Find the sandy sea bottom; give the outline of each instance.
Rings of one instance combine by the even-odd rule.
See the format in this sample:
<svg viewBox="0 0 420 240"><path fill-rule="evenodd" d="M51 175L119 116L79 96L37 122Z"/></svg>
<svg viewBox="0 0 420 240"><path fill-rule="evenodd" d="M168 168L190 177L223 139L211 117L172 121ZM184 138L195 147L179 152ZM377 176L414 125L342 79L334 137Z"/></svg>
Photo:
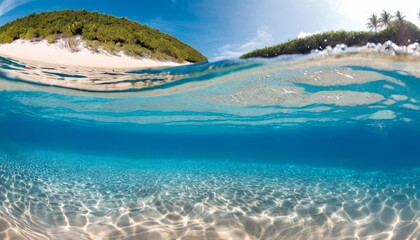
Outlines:
<svg viewBox="0 0 420 240"><path fill-rule="evenodd" d="M0 239L216 239L416 239L420 234L420 190L419 169L388 172L367 172L329 168L318 168L283 164L231 161L153 160L130 158L121 158L35 150L15 151L11 148L0 148Z"/></svg>

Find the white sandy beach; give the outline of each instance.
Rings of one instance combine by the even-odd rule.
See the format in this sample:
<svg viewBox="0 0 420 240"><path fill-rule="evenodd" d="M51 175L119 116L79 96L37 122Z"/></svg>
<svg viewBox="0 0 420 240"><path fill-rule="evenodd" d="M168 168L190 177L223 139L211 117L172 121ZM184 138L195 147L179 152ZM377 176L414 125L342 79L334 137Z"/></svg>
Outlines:
<svg viewBox="0 0 420 240"><path fill-rule="evenodd" d="M77 52L71 52L70 48L66 40L60 38L56 43L50 44L45 40L37 42L33 42L25 40L17 40L9 44L4 44L0 45L0 56L7 57L25 62L34 62L57 66L72 66L90 68L128 69L174 66L183 65L175 62L165 62L148 59L137 59L121 53L117 56L102 51L99 53L95 53L80 44Z"/></svg>

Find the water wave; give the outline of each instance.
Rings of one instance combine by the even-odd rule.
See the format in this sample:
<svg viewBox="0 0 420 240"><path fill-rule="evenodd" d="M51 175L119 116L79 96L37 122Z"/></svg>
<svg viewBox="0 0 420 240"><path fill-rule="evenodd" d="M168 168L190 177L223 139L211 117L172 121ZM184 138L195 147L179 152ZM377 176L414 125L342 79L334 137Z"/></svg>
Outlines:
<svg viewBox="0 0 420 240"><path fill-rule="evenodd" d="M417 122L419 118L420 100L419 86L420 68L420 61L361 56L355 55L334 57L289 56L273 60L248 60L226 61L173 68L120 72L64 68L47 68L19 63L5 58L1 58L0 85L3 100L14 106L13 110L35 115L42 118L70 121L80 120L104 123L126 123L142 125L155 124L188 126L201 124L222 125L272 126L293 125L308 122L323 123L328 122L347 123L364 121L369 124L378 120L393 122ZM4 104L3 112L11 111ZM53 106L59 106L61 110L57 112Z"/></svg>

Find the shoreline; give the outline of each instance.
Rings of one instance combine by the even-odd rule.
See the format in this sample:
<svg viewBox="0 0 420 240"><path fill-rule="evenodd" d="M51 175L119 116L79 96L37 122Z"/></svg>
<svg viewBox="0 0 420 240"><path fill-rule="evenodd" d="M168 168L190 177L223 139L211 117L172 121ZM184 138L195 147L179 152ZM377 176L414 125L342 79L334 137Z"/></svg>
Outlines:
<svg viewBox="0 0 420 240"><path fill-rule="evenodd" d="M82 67L59 65L44 64L32 61L17 61L27 66L17 69L6 69L0 70L9 77L23 81L37 84L45 86L53 86L68 90L79 90L97 94L104 92L110 93L115 92L138 90L152 87L181 79L189 75L187 74L172 74L166 71L158 73L131 73L127 71L140 68L108 68ZM296 60L284 62L286 64L278 64L278 61L264 61L265 67L228 75L218 76L216 81L231 81L239 78L246 77L255 76L259 74L274 74L278 72L289 71L309 68L314 67L335 67L340 68L354 65L392 71L398 71L405 75L420 76L420 58L416 56L396 56L365 52L358 53L352 52L347 53L336 54L310 54L303 58L296 58ZM183 91L193 87L206 85L214 83L214 79L209 79L209 81L196 83L192 82L184 86L164 90L160 89L159 94L163 92L171 92ZM9 83L6 89L13 89L15 84ZM399 82L393 82L399 84Z"/></svg>
<svg viewBox="0 0 420 240"><path fill-rule="evenodd" d="M4 44L0 45L0 56L24 63L47 67L60 67L86 69L97 70L116 70L118 71L133 70L152 68L173 67L187 65L191 63L178 63L167 61L167 62L148 59L137 59L119 52L119 56L110 54L103 51L95 53L82 45L77 46L77 52L71 52L71 50L66 44L66 40L60 39L58 42L50 44L45 40L38 42L32 42L25 40L16 40L9 44Z"/></svg>

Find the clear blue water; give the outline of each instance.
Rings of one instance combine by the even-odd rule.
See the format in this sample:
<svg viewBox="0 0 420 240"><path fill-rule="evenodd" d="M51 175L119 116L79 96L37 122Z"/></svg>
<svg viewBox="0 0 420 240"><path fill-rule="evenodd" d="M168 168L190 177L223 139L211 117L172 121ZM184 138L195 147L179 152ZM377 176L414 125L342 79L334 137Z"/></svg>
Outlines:
<svg viewBox="0 0 420 240"><path fill-rule="evenodd" d="M229 61L164 69L101 73L131 84L147 79L156 82L164 76L176 76L174 81L159 83L147 89L87 89L68 85L60 87L61 81L71 80L88 82L96 76L82 71L34 67L0 57L0 239L419 239L420 232L420 77L415 75L416 62L392 62L378 58L368 59L372 64L343 59L332 62L300 56L291 56L273 60ZM36 73L55 82L52 87L42 82L35 83Z"/></svg>

